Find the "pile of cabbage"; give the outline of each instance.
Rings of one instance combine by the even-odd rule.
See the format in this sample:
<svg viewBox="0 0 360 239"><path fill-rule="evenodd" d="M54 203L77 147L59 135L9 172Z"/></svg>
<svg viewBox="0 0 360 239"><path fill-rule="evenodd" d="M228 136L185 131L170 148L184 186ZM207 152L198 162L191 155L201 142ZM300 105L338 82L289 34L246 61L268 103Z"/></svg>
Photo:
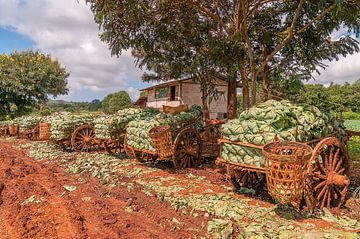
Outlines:
<svg viewBox="0 0 360 239"><path fill-rule="evenodd" d="M24 116L13 119L11 124L18 124L19 126L19 131L22 132L27 130L32 129L38 125L39 123L47 121L46 120L46 118L41 116L40 116L30 115L32 116Z"/></svg>
<svg viewBox="0 0 360 239"><path fill-rule="evenodd" d="M155 151L154 147L148 133L154 127L162 125L169 125L173 130L180 129L185 126L191 122L196 122L196 127L202 127L201 122L201 116L202 114L201 107L197 105L192 105L187 112L181 112L178 114L174 115L162 113L156 115L145 119L135 120L131 121L127 126L126 130L127 144L138 149L143 150L148 150Z"/></svg>
<svg viewBox="0 0 360 239"><path fill-rule="evenodd" d="M137 108L129 108L127 109L119 110L118 112L112 115L108 115L100 117L94 120L96 136L98 138L104 139L113 137L116 133L122 133L129 122L136 119L141 119L153 116L157 111L150 108L145 110Z"/></svg>
<svg viewBox="0 0 360 239"><path fill-rule="evenodd" d="M83 114L79 114L67 112L62 112L60 113L56 113L46 117L46 122L51 124L51 134L50 138L53 140L58 140L70 138L73 131L78 127L84 124L93 124L95 119L100 116L94 114L86 113L88 114L81 113Z"/></svg>
<svg viewBox="0 0 360 239"><path fill-rule="evenodd" d="M304 142L323 137L335 132L339 132L339 138L345 134L344 128L331 114L323 113L317 108L313 106L293 104L286 100L280 101L269 100L241 113L237 119L230 120L222 126L222 130L223 138L233 141L242 141L240 142L262 145L272 142L276 134L280 140ZM264 159L261 150L254 148L224 143L222 149L222 158L227 161L244 164L254 165L258 167L264 166Z"/></svg>

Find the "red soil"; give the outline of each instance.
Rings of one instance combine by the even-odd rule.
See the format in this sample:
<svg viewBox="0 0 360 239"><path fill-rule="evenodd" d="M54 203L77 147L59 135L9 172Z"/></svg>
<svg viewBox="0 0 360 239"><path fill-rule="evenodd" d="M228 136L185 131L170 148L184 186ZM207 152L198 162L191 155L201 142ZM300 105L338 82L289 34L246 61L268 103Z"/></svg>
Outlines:
<svg viewBox="0 0 360 239"><path fill-rule="evenodd" d="M188 238L203 236L207 233L205 228L198 225L207 225L206 219L187 216L175 211L167 204L145 194L136 187L129 193L126 186L114 188L109 195L107 188L99 184L97 180L85 177L76 176L68 174L55 164L47 162L40 162L26 156L25 151L13 149L9 142L0 142L0 238L14 239L19 238L93 238L97 239L106 238ZM64 185L76 186L76 190L70 192L64 189ZM24 201L34 195L36 200L25 204Z"/></svg>

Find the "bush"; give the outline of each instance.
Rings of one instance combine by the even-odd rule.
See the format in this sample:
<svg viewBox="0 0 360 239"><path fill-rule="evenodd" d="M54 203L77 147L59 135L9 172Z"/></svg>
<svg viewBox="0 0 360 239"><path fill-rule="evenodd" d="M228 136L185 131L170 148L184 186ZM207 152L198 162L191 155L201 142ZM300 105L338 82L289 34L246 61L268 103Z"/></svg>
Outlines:
<svg viewBox="0 0 360 239"><path fill-rule="evenodd" d="M130 97L126 91L118 91L120 92L110 94L106 96L102 102L102 109L105 113L110 114L116 113L119 109L120 110L128 108L133 107L133 105Z"/></svg>

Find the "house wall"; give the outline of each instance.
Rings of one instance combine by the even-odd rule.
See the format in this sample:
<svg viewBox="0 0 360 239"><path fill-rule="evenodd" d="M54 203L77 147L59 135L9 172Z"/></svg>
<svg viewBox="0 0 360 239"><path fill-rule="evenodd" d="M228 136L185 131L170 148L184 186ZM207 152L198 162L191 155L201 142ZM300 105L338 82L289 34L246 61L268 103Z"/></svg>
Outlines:
<svg viewBox="0 0 360 239"><path fill-rule="evenodd" d="M217 100L213 100L210 105L209 109L210 113L210 118L212 119L216 118L223 119L224 115L224 113L227 113L227 87L225 82L220 81L216 87L217 90L223 92L223 94L219 96ZM190 82L183 82L182 85L182 94L181 98L182 98L184 104L188 104L190 106L194 104L196 104L202 106L202 101L201 97L202 95L200 86L201 85Z"/></svg>
<svg viewBox="0 0 360 239"><path fill-rule="evenodd" d="M179 100L171 101L167 98L155 99L155 89L148 90L147 107L152 107L156 108L161 109L163 105L172 106L177 106L181 104L186 104L190 106L196 104L202 106L202 102L201 98L202 94L200 89L200 85L192 82L191 80L187 81L180 82L180 89L177 87L176 91L176 95L178 95L180 99ZM219 96L217 100L213 100L210 105L210 118L212 119L216 118L223 119L225 113L227 113L227 87L226 82L222 81L218 81L216 88L220 91L224 93ZM179 95L179 91L180 91L180 95Z"/></svg>

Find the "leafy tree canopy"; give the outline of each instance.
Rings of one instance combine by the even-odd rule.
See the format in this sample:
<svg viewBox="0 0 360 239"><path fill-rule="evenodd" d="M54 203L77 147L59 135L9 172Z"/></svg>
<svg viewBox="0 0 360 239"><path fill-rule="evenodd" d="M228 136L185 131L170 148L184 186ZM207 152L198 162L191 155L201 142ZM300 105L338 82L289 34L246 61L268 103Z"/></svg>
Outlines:
<svg viewBox="0 0 360 239"><path fill-rule="evenodd" d="M109 44L112 54L119 55L124 50L132 48L140 66L145 66L155 74L144 75L146 80L179 78L200 73L223 77L230 82L241 81L243 88L243 107L248 107L256 101L259 81L265 92L278 83L279 76L309 79L317 67L325 67L323 60L334 60L340 55L351 54L359 50L357 41L350 36L337 39L330 39L331 32L342 27L358 35L360 31L360 24L359 20L360 8L359 2L354 0L323 0L319 1L307 0L292 1L288 0L240 0L234 1L212 0L180 0L144 1L126 0L122 1L110 0L87 0L95 16L95 20L103 30L100 38ZM236 82L229 85L229 118L236 116Z"/></svg>
<svg viewBox="0 0 360 239"><path fill-rule="evenodd" d="M110 114L116 113L119 110L131 107L133 107L133 105L130 97L126 91L120 91L116 93L112 93L106 96L102 102L102 109L105 113Z"/></svg>
<svg viewBox="0 0 360 239"><path fill-rule="evenodd" d="M69 74L64 67L62 67L58 61L52 59L50 55L43 54L39 52L27 50L29 51L18 52L16 51L8 55L4 54L0 56L0 117L8 116L13 117L21 115L30 112L34 108L47 101L50 95L54 97L68 93L67 80Z"/></svg>

